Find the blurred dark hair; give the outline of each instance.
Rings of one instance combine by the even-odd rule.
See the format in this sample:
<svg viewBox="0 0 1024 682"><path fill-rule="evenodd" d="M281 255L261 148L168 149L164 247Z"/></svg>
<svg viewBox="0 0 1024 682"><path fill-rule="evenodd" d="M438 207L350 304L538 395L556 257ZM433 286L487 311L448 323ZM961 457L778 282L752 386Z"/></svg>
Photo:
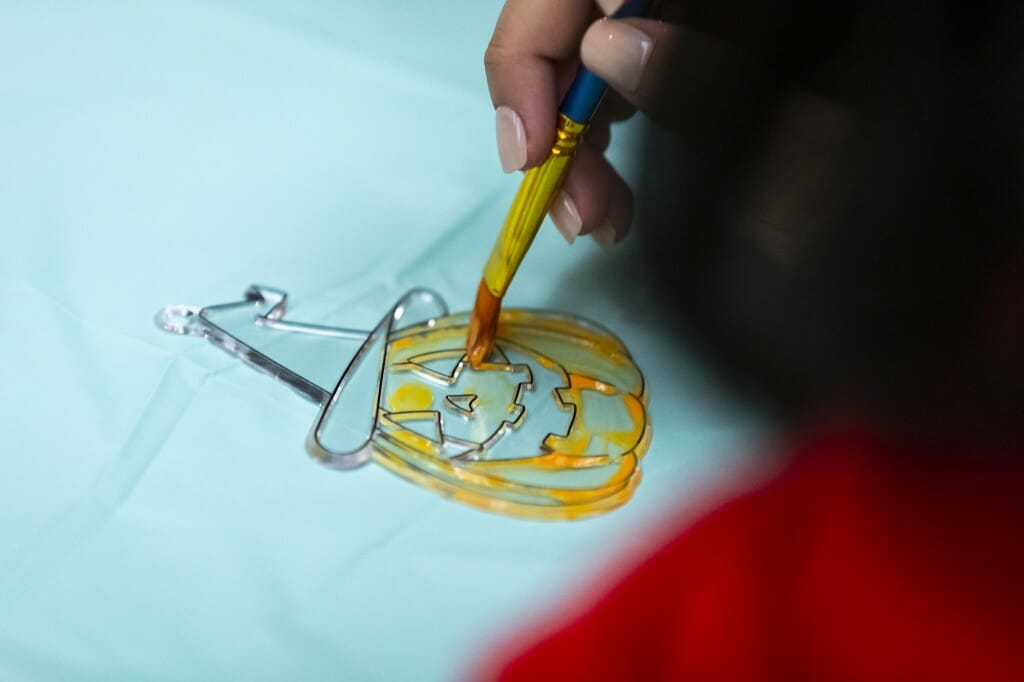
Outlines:
<svg viewBox="0 0 1024 682"><path fill-rule="evenodd" d="M639 222L655 278L686 339L701 349L734 387L795 419L826 409L856 408L895 426L955 425L979 433L1020 433L1024 426L1024 187L1024 15L1015 3L867 3L836 8L825 2L687 4L680 19L691 35L676 53L654 119L666 129L650 133L638 195Z"/></svg>

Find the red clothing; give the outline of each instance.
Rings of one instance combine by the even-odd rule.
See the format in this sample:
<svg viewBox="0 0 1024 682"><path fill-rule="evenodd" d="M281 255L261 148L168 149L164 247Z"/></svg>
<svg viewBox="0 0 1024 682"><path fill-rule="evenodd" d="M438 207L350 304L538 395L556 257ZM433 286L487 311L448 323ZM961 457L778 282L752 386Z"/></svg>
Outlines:
<svg viewBox="0 0 1024 682"><path fill-rule="evenodd" d="M849 429L816 436L798 447L782 473L689 526L607 592L579 618L498 667L502 680L859 679L909 679L1024 680L1024 487L1020 453L957 453L924 446L897 446Z"/></svg>

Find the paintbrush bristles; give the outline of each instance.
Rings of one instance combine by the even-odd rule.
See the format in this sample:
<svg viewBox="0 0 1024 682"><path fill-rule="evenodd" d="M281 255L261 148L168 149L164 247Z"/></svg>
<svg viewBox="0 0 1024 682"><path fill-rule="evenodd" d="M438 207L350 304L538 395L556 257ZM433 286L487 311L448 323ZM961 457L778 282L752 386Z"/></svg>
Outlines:
<svg viewBox="0 0 1024 682"><path fill-rule="evenodd" d="M483 280L479 284L476 300L469 321L466 346L467 356L471 365L478 368L490 355L493 348L496 334L501 304L501 298L494 295Z"/></svg>

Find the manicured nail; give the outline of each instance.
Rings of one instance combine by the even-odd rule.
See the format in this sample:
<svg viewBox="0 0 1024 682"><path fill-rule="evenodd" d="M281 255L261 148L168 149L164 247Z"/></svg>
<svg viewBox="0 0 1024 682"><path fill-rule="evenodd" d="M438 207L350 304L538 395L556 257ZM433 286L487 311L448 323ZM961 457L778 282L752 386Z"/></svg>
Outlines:
<svg viewBox="0 0 1024 682"><path fill-rule="evenodd" d="M504 172L509 173L520 169L525 165L527 157L527 148L525 130L521 119L515 111L506 106L499 106L496 110L496 133L499 158Z"/></svg>
<svg viewBox="0 0 1024 682"><path fill-rule="evenodd" d="M597 3L606 16L610 16L622 6L624 0L597 0Z"/></svg>
<svg viewBox="0 0 1024 682"><path fill-rule="evenodd" d="M549 212L551 219L560 233L571 246L579 235L582 226L582 221L575 204L571 197L564 190L559 192Z"/></svg>
<svg viewBox="0 0 1024 682"><path fill-rule="evenodd" d="M617 238L614 226L606 219L601 224L591 232L593 238L603 250L609 250L616 242Z"/></svg>
<svg viewBox="0 0 1024 682"><path fill-rule="evenodd" d="M646 34L634 27L621 21L601 20L592 26L583 42L581 52L582 59L585 64L615 87L628 92L634 91L639 87L645 67L653 50L653 40Z"/></svg>

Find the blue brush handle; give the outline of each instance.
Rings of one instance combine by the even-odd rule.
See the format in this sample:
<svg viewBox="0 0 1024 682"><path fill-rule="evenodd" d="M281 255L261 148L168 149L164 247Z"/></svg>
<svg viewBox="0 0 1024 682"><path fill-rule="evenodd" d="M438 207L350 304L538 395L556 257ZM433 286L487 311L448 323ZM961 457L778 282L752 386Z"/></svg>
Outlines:
<svg viewBox="0 0 1024 682"><path fill-rule="evenodd" d="M590 122L607 91L607 83L581 64L569 89L565 95L560 106L560 112L577 123L586 124ZM646 15L654 0L627 0L610 18L617 19L641 16Z"/></svg>

